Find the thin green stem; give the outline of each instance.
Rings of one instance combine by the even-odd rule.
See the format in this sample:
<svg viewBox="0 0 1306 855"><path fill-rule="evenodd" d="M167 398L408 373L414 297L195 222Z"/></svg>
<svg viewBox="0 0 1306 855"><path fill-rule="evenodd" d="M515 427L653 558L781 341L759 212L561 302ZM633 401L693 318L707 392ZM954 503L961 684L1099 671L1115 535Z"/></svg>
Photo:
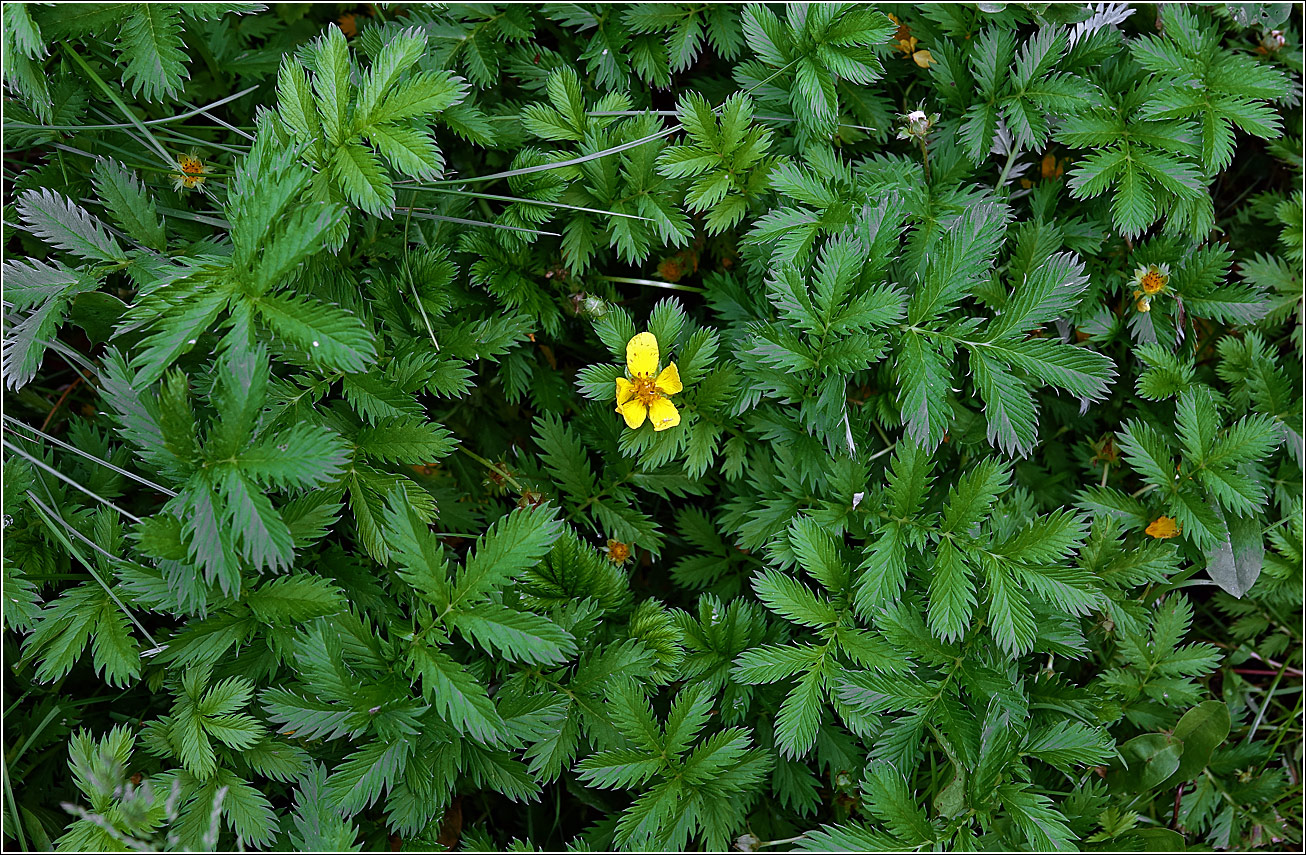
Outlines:
<svg viewBox="0 0 1306 855"><path fill-rule="evenodd" d="M30 431L42 440L46 441L94 462L143 485L148 486L170 497L176 497L176 492L89 453L75 447L26 424L7 414L3 414L4 421ZM35 442L33 439L15 434L26 441Z"/></svg>
<svg viewBox="0 0 1306 855"><path fill-rule="evenodd" d="M1254 738L1255 734L1264 718L1265 713L1273 701L1274 693L1285 674L1288 666L1284 665L1279 671L1271 685L1269 690L1249 729L1245 742L1250 743Z"/></svg>
<svg viewBox="0 0 1306 855"><path fill-rule="evenodd" d="M1019 150L1015 145L1013 140L1011 150L999 176L996 186L999 189L1005 186L1008 176L1015 163Z"/></svg>
<svg viewBox="0 0 1306 855"><path fill-rule="evenodd" d="M19 851L26 851L28 847L26 837L13 790L9 768L9 761L7 757L0 757L3 761L3 782L7 806L13 822L13 831L18 843Z"/></svg>
<svg viewBox="0 0 1306 855"><path fill-rule="evenodd" d="M593 278L604 281L627 284L640 285L696 293L705 293L705 289L656 280L630 277L600 275Z"/></svg>
<svg viewBox="0 0 1306 855"><path fill-rule="evenodd" d="M168 153L153 136L151 132L120 98L113 91L100 77L94 70L66 41L62 46L65 52L106 95L131 123L135 127L142 132L164 162L171 164L171 159Z"/></svg>
<svg viewBox="0 0 1306 855"><path fill-rule="evenodd" d="M526 490L513 476L506 466L501 464L495 463L473 452L464 445L460 444L457 448L465 454L483 465L488 469L501 475L510 484L517 490L524 493Z"/></svg>
<svg viewBox="0 0 1306 855"><path fill-rule="evenodd" d="M439 186L427 186L400 182L395 185L412 189L482 199L548 207L592 213L614 217L654 222L652 218L557 202L531 199L448 188Z"/></svg>
<svg viewBox="0 0 1306 855"><path fill-rule="evenodd" d="M1277 734L1273 744L1258 768L1258 772L1264 769L1266 765L1272 757L1278 756L1278 750L1279 746L1290 729L1286 724L1277 729ZM1302 695L1299 693L1292 714L1284 722L1299 722L1302 710L1303 700Z"/></svg>
<svg viewBox="0 0 1306 855"><path fill-rule="evenodd" d="M410 212L411 216L423 219L475 226L479 226L538 235L555 236L561 236L557 233L501 224L435 214L412 207L401 207L397 206L394 210L402 210Z"/></svg>
<svg viewBox="0 0 1306 855"><path fill-rule="evenodd" d="M448 179L432 183L437 184L459 184L488 182L523 175L582 165L596 159L641 146L649 142L675 134L684 128L679 122L672 126L633 141L567 160L504 171L487 175ZM748 94L776 77L799 60L795 59L778 69L766 78L746 90L744 94ZM725 104L713 108L713 115L719 112Z"/></svg>
<svg viewBox="0 0 1306 855"><path fill-rule="evenodd" d="M140 518L120 508L112 502L55 469L34 456L6 440L0 439L0 445L26 460L33 465L98 501L139 525L142 521Z"/></svg>
<svg viewBox="0 0 1306 855"><path fill-rule="evenodd" d="M256 90L259 85L254 85L202 107L196 108L188 112L165 118L125 123L88 125L52 125L17 122L6 122L5 126L10 129L33 130L81 131L88 130L113 130L142 126L164 125L190 118L240 98Z"/></svg>
<svg viewBox="0 0 1306 855"><path fill-rule="evenodd" d="M59 705L55 704L46 715L41 722L26 735L24 739L16 748L10 761L16 765L28 749L55 717L65 712Z"/></svg>
<svg viewBox="0 0 1306 855"><path fill-rule="evenodd" d="M111 561L132 564L109 553L73 527L57 513L43 503L29 490L26 495L34 505L47 528L58 538L73 557L84 566L115 604L151 644L152 650L147 653L159 652L162 648L147 629L146 629L93 568L93 566L77 549L62 530L52 524L56 520L62 527Z"/></svg>

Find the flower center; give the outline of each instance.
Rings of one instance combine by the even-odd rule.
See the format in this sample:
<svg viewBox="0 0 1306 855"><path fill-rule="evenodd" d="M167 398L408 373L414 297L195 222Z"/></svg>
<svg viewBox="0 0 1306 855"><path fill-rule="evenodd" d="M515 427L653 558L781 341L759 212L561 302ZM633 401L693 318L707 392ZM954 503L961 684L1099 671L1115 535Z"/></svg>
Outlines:
<svg viewBox="0 0 1306 855"><path fill-rule="evenodd" d="M1150 269L1144 276L1141 282L1142 290L1149 295L1153 295L1158 293L1165 287L1166 281L1159 272Z"/></svg>
<svg viewBox="0 0 1306 855"><path fill-rule="evenodd" d="M609 560L616 564L621 564L628 560L630 556L630 546L614 539L609 539L607 543Z"/></svg>
<svg viewBox="0 0 1306 855"><path fill-rule="evenodd" d="M201 160L189 155L184 155L179 158L178 165L181 173L174 173L172 177L179 188L193 189L204 182L207 169Z"/></svg>
<svg viewBox="0 0 1306 855"><path fill-rule="evenodd" d="M651 375L635 375L633 382L633 386L636 397L647 407L654 401L663 396L657 391L655 378Z"/></svg>

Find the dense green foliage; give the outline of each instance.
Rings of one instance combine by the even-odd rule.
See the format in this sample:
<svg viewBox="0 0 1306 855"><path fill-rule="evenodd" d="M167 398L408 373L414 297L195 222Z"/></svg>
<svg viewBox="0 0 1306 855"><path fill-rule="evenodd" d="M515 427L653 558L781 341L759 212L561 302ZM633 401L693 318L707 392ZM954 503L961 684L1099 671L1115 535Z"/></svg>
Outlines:
<svg viewBox="0 0 1306 855"><path fill-rule="evenodd" d="M646 5L15 4L4 5L4 831L6 848L413 849L977 849L1294 848L1302 839L1302 57L1300 8L1288 4ZM660 353L640 357L626 345L647 329Z"/></svg>

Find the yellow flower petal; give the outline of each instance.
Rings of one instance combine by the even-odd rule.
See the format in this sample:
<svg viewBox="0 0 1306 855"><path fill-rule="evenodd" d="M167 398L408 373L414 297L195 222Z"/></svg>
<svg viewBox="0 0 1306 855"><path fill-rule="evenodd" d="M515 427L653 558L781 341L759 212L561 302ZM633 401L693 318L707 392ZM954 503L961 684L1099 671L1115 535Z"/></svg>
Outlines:
<svg viewBox="0 0 1306 855"><path fill-rule="evenodd" d="M1166 539L1176 537L1182 532L1176 520L1167 516L1161 516L1150 524L1145 530L1147 534L1156 539Z"/></svg>
<svg viewBox="0 0 1306 855"><path fill-rule="evenodd" d="M935 62L929 50L924 49L913 52L911 56L916 65L922 68L928 68L931 64Z"/></svg>
<svg viewBox="0 0 1306 855"><path fill-rule="evenodd" d="M634 398L617 408L623 417L628 427L635 429L639 428L643 423L649 411L647 407L637 398Z"/></svg>
<svg viewBox="0 0 1306 855"><path fill-rule="evenodd" d="M656 388L665 395L671 395L679 393L683 390L683 385L679 376L677 366L672 362L659 374L655 382Z"/></svg>
<svg viewBox="0 0 1306 855"><path fill-rule="evenodd" d="M680 423L680 416L674 404L665 398L658 398L651 403L648 409L649 417L653 424L655 431L661 431L675 426Z"/></svg>
<svg viewBox="0 0 1306 855"><path fill-rule="evenodd" d="M617 411L621 412L621 406L631 400L635 395L634 385L627 378L618 377L616 380L616 393Z"/></svg>
<svg viewBox="0 0 1306 855"><path fill-rule="evenodd" d="M648 332L636 334L627 344L627 366L632 376L642 375L651 376L657 373L657 369L659 358L658 342L654 335Z"/></svg>

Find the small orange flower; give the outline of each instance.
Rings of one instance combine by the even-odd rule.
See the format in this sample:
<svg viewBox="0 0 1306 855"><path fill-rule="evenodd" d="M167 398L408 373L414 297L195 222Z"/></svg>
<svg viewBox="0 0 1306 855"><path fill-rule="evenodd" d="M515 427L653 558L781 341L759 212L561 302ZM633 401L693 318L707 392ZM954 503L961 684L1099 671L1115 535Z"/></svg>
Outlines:
<svg viewBox="0 0 1306 855"><path fill-rule="evenodd" d="M1041 179L1047 181L1053 181L1061 179L1068 161L1063 158L1059 159L1053 154L1049 152L1041 159L1039 171ZM1021 178L1020 183L1022 187L1028 189L1033 187L1037 179Z"/></svg>
<svg viewBox="0 0 1306 855"><path fill-rule="evenodd" d="M1134 274L1134 282L1147 296L1154 296L1164 290L1168 284L1170 278L1168 265L1164 264L1159 265L1151 264L1146 267L1139 267Z"/></svg>
<svg viewBox="0 0 1306 855"><path fill-rule="evenodd" d="M603 551L606 553L608 560L615 564L620 565L625 563L630 557L631 552L630 545L614 539L608 539L607 544Z"/></svg>
<svg viewBox="0 0 1306 855"><path fill-rule="evenodd" d="M171 175L175 189L179 192L197 189L203 185L208 168L196 154L190 153L179 156L178 165L180 172Z"/></svg>
<svg viewBox="0 0 1306 855"><path fill-rule="evenodd" d="M677 282L686 276L697 272L700 260L699 253L692 245L663 259L658 266L658 275L668 282Z"/></svg>
<svg viewBox="0 0 1306 855"><path fill-rule="evenodd" d="M1161 516L1150 524L1145 530L1146 534L1157 539L1167 539L1175 537L1181 534L1181 528L1175 519L1167 516Z"/></svg>
<svg viewBox="0 0 1306 855"><path fill-rule="evenodd" d="M1043 157L1041 164L1041 172L1043 180L1053 180L1061 178L1064 172L1065 164L1065 160L1058 160L1053 154L1049 153Z"/></svg>
<svg viewBox="0 0 1306 855"><path fill-rule="evenodd" d="M1150 264L1145 267L1139 266L1133 274L1133 281L1138 288L1132 292L1136 302L1136 309L1141 312L1149 312L1152 300L1166 289L1170 278L1169 268L1167 264Z"/></svg>

